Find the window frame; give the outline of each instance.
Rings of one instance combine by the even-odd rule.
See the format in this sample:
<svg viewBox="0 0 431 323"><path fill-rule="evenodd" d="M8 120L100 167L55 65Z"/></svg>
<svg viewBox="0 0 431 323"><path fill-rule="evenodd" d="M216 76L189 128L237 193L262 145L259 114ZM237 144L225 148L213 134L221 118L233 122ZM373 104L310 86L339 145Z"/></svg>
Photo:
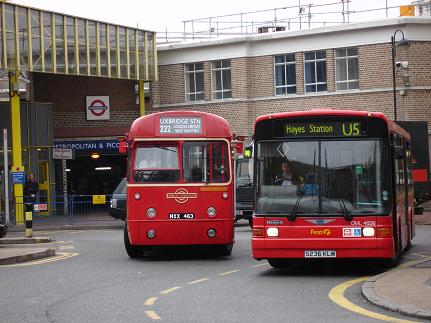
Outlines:
<svg viewBox="0 0 431 323"><path fill-rule="evenodd" d="M197 62L193 63L188 63L184 64L185 89L185 101L188 102L204 101L205 99L205 87L204 70L204 66L203 62ZM196 76L198 73L202 73L203 84L202 85L202 91L197 91L196 92L197 88ZM187 90L189 82L189 79L191 74L195 75L194 76L194 92L189 91L189 93ZM202 64L202 69L197 70L195 66L199 64ZM193 71L187 70L188 67L193 65ZM202 99L197 99L198 94L202 94ZM194 96L195 100L192 100L192 96Z"/></svg>
<svg viewBox="0 0 431 323"><path fill-rule="evenodd" d="M304 92L305 94L310 93L315 93L328 92L328 82L327 63L327 59L326 50L314 50L316 51L311 51L303 52L303 62L304 84ZM306 83L306 64L313 62L314 64L315 69L314 74L316 82L312 83ZM325 62L325 82L317 82L317 63L320 62ZM307 60L304 56L308 53L314 53L314 59L312 60ZM325 58L316 58L316 53L318 52L324 52L325 54ZM318 91L317 88L318 85L326 85L326 90L322 91ZM311 86L309 85L314 85L315 87L315 91L307 91L307 86Z"/></svg>
<svg viewBox="0 0 431 323"><path fill-rule="evenodd" d="M295 95L297 91L296 72L296 60L295 53L287 53L285 54L279 55L275 55L273 56L274 66L274 92L275 96L294 95ZM289 65L293 65L294 67L295 72L294 77L294 81L293 85L289 85L288 83L281 85L277 85L277 78L276 76L277 66L283 66L284 68L284 73L286 82L287 80L287 66ZM294 61L288 61L285 59L286 60L282 63L277 63L276 61L276 57L286 57L291 54L292 54L294 59L292 60ZM293 93L287 93L287 88L295 88L295 92ZM285 89L285 93L277 94L277 89Z"/></svg>
<svg viewBox="0 0 431 323"><path fill-rule="evenodd" d="M358 51L357 51L356 55L348 55L348 50L350 49L354 49L358 50L359 49L356 47L348 47L344 48L338 48L334 49L334 59L335 85L335 89L336 91L340 91L359 90L359 59ZM337 61L343 61L346 65L346 73L347 75L346 80L341 81L337 81ZM349 59L356 59L357 72L358 78L356 79L349 79ZM345 51L345 56L336 57L338 56L336 54L339 49ZM345 84L343 83L347 84L347 88L345 89L339 89L338 86L340 84ZM350 88L350 84L355 83L353 82L357 82L357 87L353 88Z"/></svg>
<svg viewBox="0 0 431 323"><path fill-rule="evenodd" d="M224 59L222 60L212 61L211 64L211 86L212 100L221 100L232 99L232 75L231 70L232 68L230 59ZM224 89L223 86L223 79L224 71L228 71L229 73L229 78L230 88L228 89ZM221 90L215 89L216 85L215 83L215 79L214 75L220 71L221 73L221 85L222 89ZM220 62L222 66L218 68L214 67L214 64ZM223 63L225 62L229 62L229 66L224 68ZM217 93L221 93L222 98L217 98L216 95ZM230 93L230 97L225 97L225 93Z"/></svg>

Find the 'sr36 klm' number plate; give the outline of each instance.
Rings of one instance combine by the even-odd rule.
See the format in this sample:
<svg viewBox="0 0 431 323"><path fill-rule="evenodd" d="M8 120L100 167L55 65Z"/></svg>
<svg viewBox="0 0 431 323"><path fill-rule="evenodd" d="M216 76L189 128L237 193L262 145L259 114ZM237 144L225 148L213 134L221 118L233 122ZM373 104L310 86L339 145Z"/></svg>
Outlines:
<svg viewBox="0 0 431 323"><path fill-rule="evenodd" d="M307 258L335 258L336 256L336 251L334 250L305 250L304 257Z"/></svg>
<svg viewBox="0 0 431 323"><path fill-rule="evenodd" d="M179 219L177 220L186 219L193 219L195 218L195 214L193 213L169 213L168 216L169 219Z"/></svg>

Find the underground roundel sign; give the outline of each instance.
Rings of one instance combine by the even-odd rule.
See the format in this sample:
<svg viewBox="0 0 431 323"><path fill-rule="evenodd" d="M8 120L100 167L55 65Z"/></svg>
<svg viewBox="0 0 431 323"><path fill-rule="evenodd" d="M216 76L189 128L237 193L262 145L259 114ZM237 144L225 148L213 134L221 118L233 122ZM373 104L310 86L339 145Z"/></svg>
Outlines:
<svg viewBox="0 0 431 323"><path fill-rule="evenodd" d="M86 108L87 120L108 120L110 119L110 115L109 96L87 96L86 99Z"/></svg>

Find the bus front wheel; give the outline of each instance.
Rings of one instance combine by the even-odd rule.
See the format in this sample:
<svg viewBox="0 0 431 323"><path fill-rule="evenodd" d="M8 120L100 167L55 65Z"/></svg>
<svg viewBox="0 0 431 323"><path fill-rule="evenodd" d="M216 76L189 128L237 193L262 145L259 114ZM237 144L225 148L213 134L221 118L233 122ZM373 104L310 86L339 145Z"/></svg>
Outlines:
<svg viewBox="0 0 431 323"><path fill-rule="evenodd" d="M126 251L130 258L138 258L143 256L145 249L145 247L141 246L135 246L130 243L127 226L127 222L124 229L124 243Z"/></svg>
<svg viewBox="0 0 431 323"><path fill-rule="evenodd" d="M274 268L279 269L284 269L290 266L290 261L286 259L268 259L268 263Z"/></svg>

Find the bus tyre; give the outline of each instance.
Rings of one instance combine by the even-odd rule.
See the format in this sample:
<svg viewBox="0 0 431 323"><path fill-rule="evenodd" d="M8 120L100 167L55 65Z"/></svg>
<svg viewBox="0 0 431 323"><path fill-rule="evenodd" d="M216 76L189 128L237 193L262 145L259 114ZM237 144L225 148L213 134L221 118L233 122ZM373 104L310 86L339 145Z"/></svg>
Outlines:
<svg viewBox="0 0 431 323"><path fill-rule="evenodd" d="M289 267L289 261L285 259L268 259L268 263L274 268L279 269L283 269Z"/></svg>
<svg viewBox="0 0 431 323"><path fill-rule="evenodd" d="M233 245L234 244L225 244L227 245L222 245L220 246L220 250L219 252L221 256L230 256L232 251Z"/></svg>
<svg viewBox="0 0 431 323"><path fill-rule="evenodd" d="M253 228L253 219L251 216L248 220L248 221L250 228Z"/></svg>
<svg viewBox="0 0 431 323"><path fill-rule="evenodd" d="M397 266L399 264L401 252L401 248L400 241L398 241L398 244L394 239L394 244L395 248L393 258L388 261L387 266L388 267L392 268Z"/></svg>
<svg viewBox="0 0 431 323"><path fill-rule="evenodd" d="M128 234L127 224L126 223L124 230L124 243L126 251L130 258L137 258L142 257L145 250L144 247L140 246L135 246L131 245Z"/></svg>

